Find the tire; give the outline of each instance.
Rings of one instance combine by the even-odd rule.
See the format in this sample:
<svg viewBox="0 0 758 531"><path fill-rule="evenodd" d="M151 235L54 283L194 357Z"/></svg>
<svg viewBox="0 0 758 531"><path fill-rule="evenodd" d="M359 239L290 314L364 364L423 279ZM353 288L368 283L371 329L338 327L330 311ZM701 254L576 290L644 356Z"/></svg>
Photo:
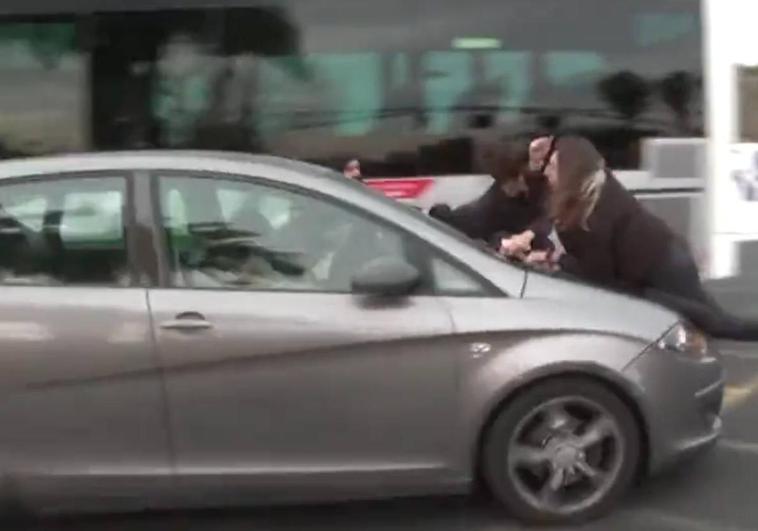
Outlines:
<svg viewBox="0 0 758 531"><path fill-rule="evenodd" d="M511 515L525 522L540 524L574 524L594 519L608 512L627 490L637 475L641 448L640 429L634 416L626 404L606 386L591 379L571 376L553 378L539 382L521 391L500 410L485 435L482 457L482 474L493 495ZM591 446L585 446L605 431L609 434ZM576 501L584 489L589 493L583 502ZM597 407L597 413L592 415L593 407ZM554 490L553 484L562 485Z"/></svg>

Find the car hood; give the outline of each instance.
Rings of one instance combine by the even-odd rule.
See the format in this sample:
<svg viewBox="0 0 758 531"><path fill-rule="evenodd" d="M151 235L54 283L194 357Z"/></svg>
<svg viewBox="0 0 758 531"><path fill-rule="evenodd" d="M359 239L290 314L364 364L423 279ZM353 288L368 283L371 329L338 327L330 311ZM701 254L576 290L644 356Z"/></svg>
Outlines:
<svg viewBox="0 0 758 531"><path fill-rule="evenodd" d="M633 337L650 342L656 341L680 319L677 314L657 304L638 298L570 280L530 272L526 275L523 296L523 303L541 306L541 314L551 327L562 329L593 330Z"/></svg>

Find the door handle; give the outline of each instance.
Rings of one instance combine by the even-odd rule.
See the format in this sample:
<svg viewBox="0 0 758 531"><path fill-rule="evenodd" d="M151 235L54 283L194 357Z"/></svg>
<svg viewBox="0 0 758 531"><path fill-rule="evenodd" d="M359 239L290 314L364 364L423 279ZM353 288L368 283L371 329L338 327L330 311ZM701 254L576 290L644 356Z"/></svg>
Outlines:
<svg viewBox="0 0 758 531"><path fill-rule="evenodd" d="M196 312L188 312L177 315L175 319L166 321L161 323L160 327L165 330L183 330L188 331L209 329L213 327L212 323L206 320L204 316Z"/></svg>

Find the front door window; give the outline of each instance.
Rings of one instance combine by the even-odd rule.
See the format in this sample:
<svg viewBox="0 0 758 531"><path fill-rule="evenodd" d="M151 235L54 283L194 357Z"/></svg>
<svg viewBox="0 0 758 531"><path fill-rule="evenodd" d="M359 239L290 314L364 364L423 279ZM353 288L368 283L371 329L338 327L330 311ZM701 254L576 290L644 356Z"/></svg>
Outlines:
<svg viewBox="0 0 758 531"><path fill-rule="evenodd" d="M242 290L304 291L350 293L352 276L362 267L377 258L390 256L410 261L412 244L401 232L330 202L303 194L250 182L182 177L164 177L160 185L163 216L174 283L179 286L197 288L228 288Z"/></svg>

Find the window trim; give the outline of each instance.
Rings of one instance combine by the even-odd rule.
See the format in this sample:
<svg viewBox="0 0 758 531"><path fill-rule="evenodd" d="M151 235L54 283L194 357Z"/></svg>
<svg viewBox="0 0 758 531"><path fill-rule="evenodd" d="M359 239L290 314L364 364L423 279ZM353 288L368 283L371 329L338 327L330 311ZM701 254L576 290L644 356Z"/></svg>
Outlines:
<svg viewBox="0 0 758 531"><path fill-rule="evenodd" d="M129 274L129 286L93 284L51 285L34 284L24 285L4 284L0 282L0 290L7 288L46 288L91 289L95 288L104 289L115 289L119 290L140 288L139 276L139 255L135 242L134 173L129 170L112 170L105 169L99 170L33 174L20 175L0 179L0 189L8 185L29 184L91 179L114 178L122 179L124 183L124 202L122 208L122 218L126 256L126 264Z"/></svg>
<svg viewBox="0 0 758 531"><path fill-rule="evenodd" d="M159 286L161 281L160 245L154 230L153 186L149 172L145 170L136 170L132 172L133 190L133 204L134 228L132 232L135 252L135 257L138 273L142 278L141 285L146 288Z"/></svg>
<svg viewBox="0 0 758 531"><path fill-rule="evenodd" d="M410 295L415 296L462 298L506 298L511 296L497 287L492 282L440 247L408 230L392 220L327 194L308 188L283 182L263 176L214 171L169 169L149 169L151 181L153 217L153 232L156 236L156 240L160 282L156 288L175 290L218 291L230 291L244 293L287 293L353 295L349 292L288 289L259 289L243 290L232 288L202 288L175 286L171 281L171 276L168 243L162 223L162 210L160 189L161 179L168 177L177 177L218 181L240 182L267 187L284 191L325 202L395 231L412 244L427 248L430 259L426 265L431 276L431 259L438 258L468 277L481 287L481 293L466 294L462 293L438 291Z"/></svg>

